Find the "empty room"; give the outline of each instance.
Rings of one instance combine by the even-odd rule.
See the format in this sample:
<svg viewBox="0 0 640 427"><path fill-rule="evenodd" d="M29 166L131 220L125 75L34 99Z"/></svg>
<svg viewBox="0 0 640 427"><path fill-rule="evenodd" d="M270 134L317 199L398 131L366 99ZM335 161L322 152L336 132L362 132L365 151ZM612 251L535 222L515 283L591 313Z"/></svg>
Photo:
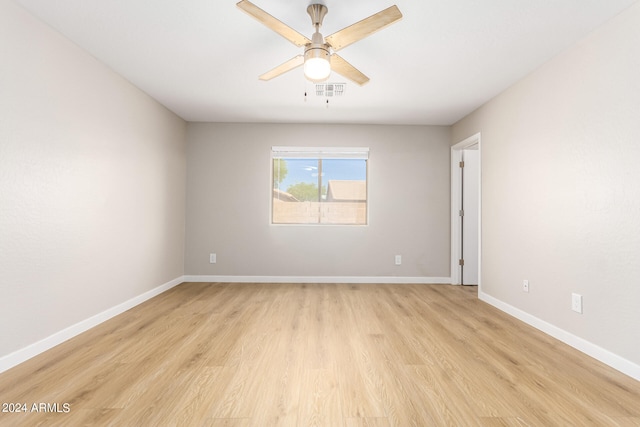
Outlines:
<svg viewBox="0 0 640 427"><path fill-rule="evenodd" d="M640 426L640 184L640 52L640 4L637 0L339 1L234 0L177 2L69 0L0 0L0 426Z"/></svg>

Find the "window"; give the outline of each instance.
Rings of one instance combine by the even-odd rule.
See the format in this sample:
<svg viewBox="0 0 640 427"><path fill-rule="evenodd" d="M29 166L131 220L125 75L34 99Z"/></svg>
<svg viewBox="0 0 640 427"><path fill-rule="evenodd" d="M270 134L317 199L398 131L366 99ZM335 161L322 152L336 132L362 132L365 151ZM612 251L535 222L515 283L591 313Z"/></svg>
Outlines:
<svg viewBox="0 0 640 427"><path fill-rule="evenodd" d="M287 147L272 147L272 224L332 224L367 225L367 166L369 149L360 147L356 148L337 147L333 148Z"/></svg>

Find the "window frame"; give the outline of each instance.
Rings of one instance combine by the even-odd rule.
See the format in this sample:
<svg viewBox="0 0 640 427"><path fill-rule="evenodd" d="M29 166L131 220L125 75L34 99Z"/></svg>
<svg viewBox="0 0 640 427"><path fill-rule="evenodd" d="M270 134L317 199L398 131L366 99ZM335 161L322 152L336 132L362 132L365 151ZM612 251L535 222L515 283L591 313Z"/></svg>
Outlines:
<svg viewBox="0 0 640 427"><path fill-rule="evenodd" d="M283 226L287 227L292 226L314 226L363 227L367 227L369 223L369 167L370 151L369 147L312 147L290 146L272 146L270 153L270 161L269 196L270 200L269 207L269 224L276 227ZM287 158L310 159L357 159L365 160L366 164L365 171L366 193L365 223L360 224L352 223L325 223L321 222L313 223L292 223L274 222L274 199L273 195L274 187L273 177L274 171L274 160Z"/></svg>

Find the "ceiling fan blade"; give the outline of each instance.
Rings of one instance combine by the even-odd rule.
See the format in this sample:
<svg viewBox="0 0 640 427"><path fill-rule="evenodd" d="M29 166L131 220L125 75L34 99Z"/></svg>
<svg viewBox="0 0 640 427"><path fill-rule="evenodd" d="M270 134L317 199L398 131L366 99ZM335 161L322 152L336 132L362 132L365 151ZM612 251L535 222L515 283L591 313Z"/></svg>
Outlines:
<svg viewBox="0 0 640 427"><path fill-rule="evenodd" d="M332 54L330 59L331 63L331 69L335 72L352 81L356 83L361 86L365 84L369 81L369 78L337 54Z"/></svg>
<svg viewBox="0 0 640 427"><path fill-rule="evenodd" d="M332 35L325 37L325 40L335 52L378 31L384 28L402 18L402 14L396 5L386 9L334 33Z"/></svg>
<svg viewBox="0 0 640 427"><path fill-rule="evenodd" d="M306 44L311 43L311 40L272 16L249 1L247 0L243 0L237 3L237 6L245 12L253 17L269 28L282 36L299 47L305 46Z"/></svg>
<svg viewBox="0 0 640 427"><path fill-rule="evenodd" d="M304 55L298 55L291 59L258 77L260 80L267 81L296 68L304 64Z"/></svg>

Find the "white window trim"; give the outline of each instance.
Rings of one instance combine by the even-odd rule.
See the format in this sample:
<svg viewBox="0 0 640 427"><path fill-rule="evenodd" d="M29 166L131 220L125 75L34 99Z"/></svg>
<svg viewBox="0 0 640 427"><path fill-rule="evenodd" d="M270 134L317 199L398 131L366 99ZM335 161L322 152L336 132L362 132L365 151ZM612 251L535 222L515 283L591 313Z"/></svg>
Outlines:
<svg viewBox="0 0 640 427"><path fill-rule="evenodd" d="M271 150L272 159L286 158L290 157L328 159L339 159L343 158L360 159L368 160L369 156L369 147L303 147L281 146L273 146Z"/></svg>

